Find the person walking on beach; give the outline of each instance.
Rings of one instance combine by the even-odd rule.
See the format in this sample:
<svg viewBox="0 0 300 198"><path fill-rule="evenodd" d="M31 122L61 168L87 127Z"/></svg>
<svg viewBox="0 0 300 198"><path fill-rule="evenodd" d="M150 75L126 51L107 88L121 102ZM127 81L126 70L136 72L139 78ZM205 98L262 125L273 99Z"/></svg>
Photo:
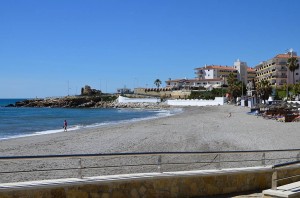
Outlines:
<svg viewBox="0 0 300 198"><path fill-rule="evenodd" d="M68 125L66 120L64 120L64 126L63 124L64 131L67 131L67 125Z"/></svg>

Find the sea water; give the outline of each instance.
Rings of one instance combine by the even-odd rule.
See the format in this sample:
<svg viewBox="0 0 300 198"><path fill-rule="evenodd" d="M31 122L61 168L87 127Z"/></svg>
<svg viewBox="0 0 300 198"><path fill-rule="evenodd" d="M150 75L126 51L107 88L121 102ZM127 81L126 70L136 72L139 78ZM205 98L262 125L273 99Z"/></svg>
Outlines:
<svg viewBox="0 0 300 198"><path fill-rule="evenodd" d="M19 108L11 107L2 107L15 102L14 100L20 101L22 99L10 99L10 103L6 104L9 99L0 99L0 115L0 140L20 137L53 133L63 132L63 123L66 119L68 123L68 131L71 132L78 129L95 127L99 126L117 124L119 123L132 122L140 120L162 117L171 115L179 112L179 110L156 110L134 109L118 109L84 108L35 108L23 107Z"/></svg>

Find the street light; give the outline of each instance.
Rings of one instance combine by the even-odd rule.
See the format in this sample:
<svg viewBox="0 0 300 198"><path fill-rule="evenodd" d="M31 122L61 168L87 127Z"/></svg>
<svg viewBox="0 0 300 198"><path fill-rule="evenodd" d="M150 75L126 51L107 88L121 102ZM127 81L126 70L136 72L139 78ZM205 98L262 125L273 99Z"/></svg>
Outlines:
<svg viewBox="0 0 300 198"><path fill-rule="evenodd" d="M222 97L224 97L223 92L224 83L222 84L221 82L221 87ZM222 81L224 81L224 79L223 75L219 76L221 77Z"/></svg>
<svg viewBox="0 0 300 198"><path fill-rule="evenodd" d="M241 76L242 86L242 99L243 97L243 76Z"/></svg>

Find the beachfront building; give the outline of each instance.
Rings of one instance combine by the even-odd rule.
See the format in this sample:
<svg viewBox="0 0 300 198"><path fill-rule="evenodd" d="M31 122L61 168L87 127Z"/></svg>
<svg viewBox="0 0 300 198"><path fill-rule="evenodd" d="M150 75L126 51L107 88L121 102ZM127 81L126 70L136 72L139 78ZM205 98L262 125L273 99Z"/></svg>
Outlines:
<svg viewBox="0 0 300 198"><path fill-rule="evenodd" d="M257 75L256 80L258 81L265 80L269 81L272 86L276 87L280 87L285 84L293 84L293 74L287 67L287 60L291 57L297 57L298 61L299 61L300 57L291 49L288 53L283 54L279 54L272 58L266 61L264 61L255 66L256 73ZM296 83L300 82L300 70L298 69L294 71L295 83Z"/></svg>
<svg viewBox="0 0 300 198"><path fill-rule="evenodd" d="M246 62L243 62L238 59L234 62L233 66L209 65L210 66L205 65L204 67L195 68L195 73L197 77L189 79L188 78L174 79L169 78L169 79L165 81L167 87L163 88L135 88L133 93L144 95L151 95L164 97L181 98L186 98L190 94L192 90L211 90L215 88L220 88L223 86L228 84L227 79L230 73L233 73L236 78L240 81L242 81L246 84L256 78L256 73L255 69L248 67Z"/></svg>
<svg viewBox="0 0 300 198"><path fill-rule="evenodd" d="M196 68L195 69L195 74L198 76L195 78L202 79L224 79L221 84L227 84L227 79L230 73L234 73L232 74L240 81L244 81L242 82L247 83L256 77L255 69L248 67L246 62L243 62L238 59L239 60L235 61L233 66L210 65L209 66L205 65L204 67Z"/></svg>
<svg viewBox="0 0 300 198"><path fill-rule="evenodd" d="M231 72L239 81L243 81L246 85L250 81L252 81L256 77L256 73L255 69L248 67L246 62L243 62L239 60L235 61L233 66L210 65L206 65L203 67L195 68L196 78L192 79L178 79L172 80L170 79L165 82L168 88L176 89L178 90L182 89L193 90L198 90L202 88L209 90L222 87L222 85L227 84L227 78Z"/></svg>
<svg viewBox="0 0 300 198"><path fill-rule="evenodd" d="M171 88L173 90L183 90L181 89L188 90L197 90L206 89L210 90L214 88L220 88L224 83L224 79L220 78L212 79L198 79L200 78L190 79L185 78L183 79L173 79L175 80L170 79L166 81L166 86L167 88Z"/></svg>

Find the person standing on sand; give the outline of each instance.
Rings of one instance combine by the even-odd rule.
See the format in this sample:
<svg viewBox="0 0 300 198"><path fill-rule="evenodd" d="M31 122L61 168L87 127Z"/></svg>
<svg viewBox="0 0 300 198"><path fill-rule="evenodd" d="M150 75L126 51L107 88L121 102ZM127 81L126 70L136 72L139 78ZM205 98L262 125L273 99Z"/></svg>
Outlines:
<svg viewBox="0 0 300 198"><path fill-rule="evenodd" d="M63 124L64 131L67 131L67 125L68 125L66 120L64 120L64 126Z"/></svg>

